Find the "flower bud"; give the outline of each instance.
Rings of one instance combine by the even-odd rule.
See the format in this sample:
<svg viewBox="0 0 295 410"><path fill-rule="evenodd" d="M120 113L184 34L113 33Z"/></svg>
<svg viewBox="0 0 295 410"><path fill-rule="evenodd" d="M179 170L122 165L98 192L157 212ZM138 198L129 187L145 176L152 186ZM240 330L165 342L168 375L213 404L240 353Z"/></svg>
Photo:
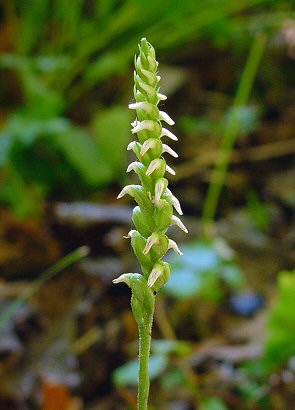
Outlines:
<svg viewBox="0 0 295 410"><path fill-rule="evenodd" d="M131 304L133 313L137 323L139 327L145 326L145 322L149 316L153 316L154 306L154 297L152 291L148 285L147 281L143 275L136 273L126 273L113 280L113 283L117 283L124 282L130 287L132 291L132 295Z"/></svg>

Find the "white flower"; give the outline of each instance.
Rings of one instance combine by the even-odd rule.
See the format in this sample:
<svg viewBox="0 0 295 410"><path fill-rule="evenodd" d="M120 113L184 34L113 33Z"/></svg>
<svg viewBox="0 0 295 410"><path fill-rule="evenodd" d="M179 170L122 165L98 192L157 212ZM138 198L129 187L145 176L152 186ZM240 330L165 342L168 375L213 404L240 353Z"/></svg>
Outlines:
<svg viewBox="0 0 295 410"><path fill-rule="evenodd" d="M152 270L149 276L148 281L148 286L151 287L154 285L158 278L162 275L164 271L163 267L159 264L156 264Z"/></svg>
<svg viewBox="0 0 295 410"><path fill-rule="evenodd" d="M126 194L130 194L129 195L133 196L133 185L128 185L124 187L119 194L118 193L117 199L119 199L126 195Z"/></svg>
<svg viewBox="0 0 295 410"><path fill-rule="evenodd" d="M135 162L130 163L126 171L126 172L130 173L129 172L133 170L135 170L135 172L137 167L142 165L141 162L137 161L133 161Z"/></svg>
<svg viewBox="0 0 295 410"><path fill-rule="evenodd" d="M178 141L178 139L172 132L165 128L162 128L162 130L161 137L166 136L171 139L175 141Z"/></svg>
<svg viewBox="0 0 295 410"><path fill-rule="evenodd" d="M151 175L154 171L162 166L162 162L164 162L160 159L154 159L150 164L146 172L146 173L147 176Z"/></svg>
<svg viewBox="0 0 295 410"><path fill-rule="evenodd" d="M171 166L166 165L166 171L173 175L176 175L175 171L170 167Z"/></svg>
<svg viewBox="0 0 295 410"><path fill-rule="evenodd" d="M141 157L142 156L150 149L153 148L155 148L156 144L156 140L153 138L151 138L147 140L143 143L140 153Z"/></svg>
<svg viewBox="0 0 295 410"><path fill-rule="evenodd" d="M177 198L173 195L171 191L167 188L166 191L169 195L169 198L171 203L174 207L176 211L177 211L179 215L182 215L183 213L179 202Z"/></svg>
<svg viewBox="0 0 295 410"><path fill-rule="evenodd" d="M136 103L132 103L128 105L129 110L130 109L133 109L138 110L136 109L141 109L150 114L152 113L155 108L153 104L146 102L138 102Z"/></svg>
<svg viewBox="0 0 295 410"><path fill-rule="evenodd" d="M145 248L144 247L143 254L145 255L149 252L154 245L159 242L159 235L155 232L151 234L152 235L148 237Z"/></svg>
<svg viewBox="0 0 295 410"><path fill-rule="evenodd" d="M177 253L180 255L184 255L183 254L178 247L175 241L174 241L170 239L169 238L168 249L172 249Z"/></svg>
<svg viewBox="0 0 295 410"><path fill-rule="evenodd" d="M171 117L165 112L163 111L159 111L159 115L160 119L164 121L169 125L174 125L175 123Z"/></svg>
<svg viewBox="0 0 295 410"><path fill-rule="evenodd" d="M151 120L145 120L141 122L137 122L133 129L131 130L132 134L137 133L143 130L155 131L155 122Z"/></svg>
<svg viewBox="0 0 295 410"><path fill-rule="evenodd" d="M163 148L163 153L166 152L170 154L172 156L176 158L178 157L178 154L172 149L167 145L166 144L162 144Z"/></svg>
<svg viewBox="0 0 295 410"><path fill-rule="evenodd" d="M155 186L155 202L159 202L160 199L167 186L168 181L162 178L161 178L157 180Z"/></svg>
<svg viewBox="0 0 295 410"><path fill-rule="evenodd" d="M179 218L173 215L171 219L171 225L176 225L186 233L188 233L188 231L184 224L182 222Z"/></svg>

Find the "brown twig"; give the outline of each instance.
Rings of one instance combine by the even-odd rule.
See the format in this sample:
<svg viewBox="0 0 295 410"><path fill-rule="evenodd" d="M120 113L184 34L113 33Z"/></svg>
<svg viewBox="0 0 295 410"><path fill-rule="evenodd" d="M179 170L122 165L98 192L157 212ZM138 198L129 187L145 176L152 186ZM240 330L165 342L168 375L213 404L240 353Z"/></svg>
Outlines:
<svg viewBox="0 0 295 410"><path fill-rule="evenodd" d="M271 143L249 148L245 148L233 151L232 153L230 162L234 164L246 162L264 161L270 159L293 154L295 153L295 138L282 141L278 141ZM218 157L218 149L205 154L201 154L182 164L175 167L176 176L172 179L176 181L184 179L205 171L209 167L215 163Z"/></svg>

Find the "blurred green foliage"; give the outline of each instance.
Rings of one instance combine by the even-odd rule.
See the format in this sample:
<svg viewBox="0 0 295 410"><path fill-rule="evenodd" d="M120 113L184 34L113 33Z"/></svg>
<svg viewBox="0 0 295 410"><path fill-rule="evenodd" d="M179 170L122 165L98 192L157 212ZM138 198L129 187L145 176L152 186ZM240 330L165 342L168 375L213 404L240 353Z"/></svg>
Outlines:
<svg viewBox="0 0 295 410"><path fill-rule="evenodd" d="M122 172L126 164L126 142L129 137L130 115L125 107L130 94L126 91L122 77L131 66L137 43L142 36L147 36L157 49L158 53L171 53L201 37L207 37L220 48L231 43L237 51L248 47L254 33L249 24L255 19L251 12L255 11L256 27L274 27L290 9L288 2L273 0L271 4L273 8L265 19L265 7L270 5L269 0L245 0L241 1L205 0L180 2L176 0L148 1L127 0L123 1L105 0L86 2L82 0L32 0L28 2L12 0L2 3L2 22L11 34L11 45L0 59L2 95L7 101L8 114L0 136L0 164L1 174L0 201L11 206L18 215L37 214L42 212L43 198L79 198L86 192L92 194L112 183L122 184ZM102 89L102 83L115 79L115 85L106 98ZM240 115L250 117L255 124L255 112L246 108ZM12 76L15 89L11 98L11 82L4 81L7 75Z"/></svg>
<svg viewBox="0 0 295 410"><path fill-rule="evenodd" d="M294 304L295 286L295 271L284 271L279 274L278 281L278 293L276 301L270 312L267 327L267 331L265 345L265 352L263 360L263 364L268 372L276 370L281 366L284 366L291 357L295 355L295 308Z"/></svg>

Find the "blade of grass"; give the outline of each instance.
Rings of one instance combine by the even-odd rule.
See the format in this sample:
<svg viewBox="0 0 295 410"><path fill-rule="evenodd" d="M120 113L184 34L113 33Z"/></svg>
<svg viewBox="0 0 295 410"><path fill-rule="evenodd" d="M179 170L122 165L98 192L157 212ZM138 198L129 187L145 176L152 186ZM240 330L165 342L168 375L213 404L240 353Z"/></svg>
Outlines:
<svg viewBox="0 0 295 410"><path fill-rule="evenodd" d="M82 246L67 255L54 264L53 266L46 270L32 283L26 286L22 293L15 301L11 302L9 306L1 313L0 318L0 332L6 324L13 316L26 300L27 300L46 282L64 269L86 256L89 252L89 248L85 246Z"/></svg>
<svg viewBox="0 0 295 410"><path fill-rule="evenodd" d="M239 116L233 115L227 125L223 134L219 155L211 180L205 202L202 218L202 233L206 236L211 236L213 233L213 226L220 195L225 179L233 146L239 134L240 126ZM260 34L255 39L252 44L246 64L240 80L238 88L233 103L233 109L245 105L249 98L257 72L265 47L267 39L266 35Z"/></svg>

